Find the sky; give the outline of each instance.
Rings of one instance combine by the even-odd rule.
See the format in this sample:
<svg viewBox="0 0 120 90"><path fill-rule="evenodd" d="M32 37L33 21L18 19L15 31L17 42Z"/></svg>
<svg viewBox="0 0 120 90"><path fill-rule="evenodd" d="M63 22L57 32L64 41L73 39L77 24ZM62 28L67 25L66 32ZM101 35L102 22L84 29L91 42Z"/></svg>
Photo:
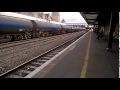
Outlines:
<svg viewBox="0 0 120 90"><path fill-rule="evenodd" d="M79 12L60 12L60 21L63 19L67 20L66 21L66 23L86 23L86 22L83 18ZM43 12L46 13L50 13L51 16L51 12Z"/></svg>

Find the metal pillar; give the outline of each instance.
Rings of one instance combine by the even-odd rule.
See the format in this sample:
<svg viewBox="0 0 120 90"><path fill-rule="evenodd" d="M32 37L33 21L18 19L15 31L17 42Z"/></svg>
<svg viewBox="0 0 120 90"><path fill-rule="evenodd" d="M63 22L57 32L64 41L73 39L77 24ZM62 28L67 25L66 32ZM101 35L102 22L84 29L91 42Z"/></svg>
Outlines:
<svg viewBox="0 0 120 90"><path fill-rule="evenodd" d="M115 28L115 26L116 20L115 22L116 15L115 14L117 13L111 12L110 25L110 30L108 43L108 47L107 48L106 47L107 51L112 51L112 47L113 39L113 32Z"/></svg>

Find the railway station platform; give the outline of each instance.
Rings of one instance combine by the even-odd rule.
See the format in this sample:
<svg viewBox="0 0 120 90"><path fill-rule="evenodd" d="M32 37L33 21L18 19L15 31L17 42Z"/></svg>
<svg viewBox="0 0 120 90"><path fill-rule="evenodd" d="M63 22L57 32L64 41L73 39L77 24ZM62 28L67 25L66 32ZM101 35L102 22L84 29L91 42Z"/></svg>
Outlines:
<svg viewBox="0 0 120 90"><path fill-rule="evenodd" d="M113 41L113 45L112 50L114 51L110 51L110 52L106 50L108 42L107 37L108 39L108 35L106 38L106 36L99 40L95 38L98 36L92 31L90 31L88 32L76 41L70 46L65 50L61 52L60 53L62 54L57 57L49 64L38 73L31 78L119 78L119 44L119 40L115 40Z"/></svg>

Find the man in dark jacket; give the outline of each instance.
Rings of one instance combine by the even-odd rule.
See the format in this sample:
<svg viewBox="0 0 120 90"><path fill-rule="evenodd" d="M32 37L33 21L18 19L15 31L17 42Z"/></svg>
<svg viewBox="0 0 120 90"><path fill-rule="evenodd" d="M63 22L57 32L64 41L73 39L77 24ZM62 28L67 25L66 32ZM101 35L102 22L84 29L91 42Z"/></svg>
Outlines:
<svg viewBox="0 0 120 90"><path fill-rule="evenodd" d="M97 39L99 40L100 37L103 37L103 30L102 30L99 32L98 33Z"/></svg>

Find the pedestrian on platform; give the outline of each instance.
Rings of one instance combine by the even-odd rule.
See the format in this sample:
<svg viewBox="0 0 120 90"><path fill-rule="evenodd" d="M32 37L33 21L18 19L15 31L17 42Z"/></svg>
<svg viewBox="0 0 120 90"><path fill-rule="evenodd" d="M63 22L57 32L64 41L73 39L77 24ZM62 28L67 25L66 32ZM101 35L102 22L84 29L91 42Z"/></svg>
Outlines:
<svg viewBox="0 0 120 90"><path fill-rule="evenodd" d="M100 40L100 37L103 37L103 31L102 29L99 33L98 31L97 39Z"/></svg>

